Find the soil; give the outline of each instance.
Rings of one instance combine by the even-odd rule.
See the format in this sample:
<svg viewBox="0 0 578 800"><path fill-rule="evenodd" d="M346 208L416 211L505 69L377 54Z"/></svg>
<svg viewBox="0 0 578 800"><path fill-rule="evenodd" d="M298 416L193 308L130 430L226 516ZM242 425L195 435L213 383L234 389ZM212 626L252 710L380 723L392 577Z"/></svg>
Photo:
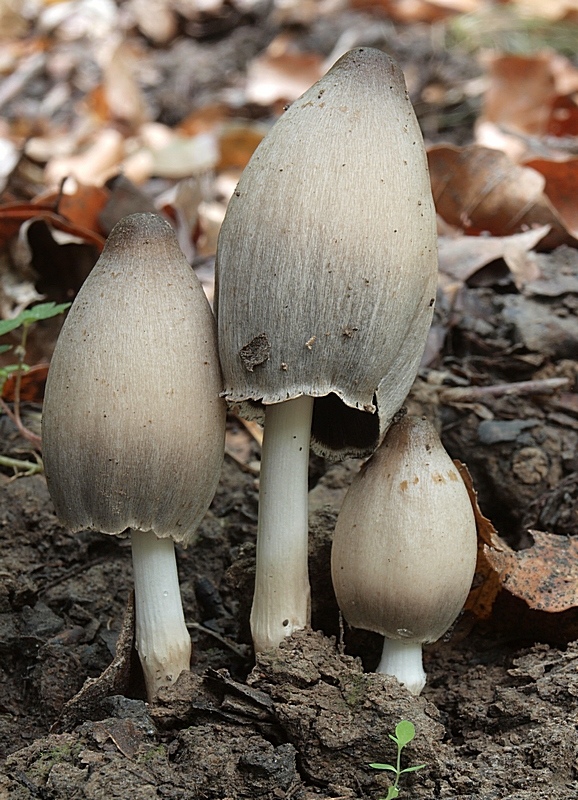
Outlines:
<svg viewBox="0 0 578 800"><path fill-rule="evenodd" d="M571 799L578 793L578 642L554 641L562 635L554 617L540 634L539 615L500 599L489 622L475 624L464 616L448 639L425 648L426 688L417 699L394 680L374 673L381 645L377 635L343 629L329 579L330 539L341 498L359 463L355 460L333 465L312 464L312 474L323 473L310 492L311 526L310 564L313 596L313 628L287 639L277 653L261 655L254 664L247 623L252 590L257 502L256 478L226 457L219 491L192 547L178 552L185 611L194 642L194 666L152 704L145 703L140 669L133 650L130 549L128 541L92 532L70 534L57 523L42 475L3 480L1 513L2 571L0 618L1 680L0 746L5 759L0 776L0 798L79 798L376 798L386 795L389 775L369 768L370 762L395 762L395 748L388 736L402 718L413 721L418 735L403 753L405 765L426 764L423 770L403 777L402 796L417 798L469 798L525 800L538 795ZM486 460L487 478L503 484L503 473L490 470L507 455ZM230 434L242 435L239 420L229 419ZM467 443L468 414L458 426ZM484 456L478 447L474 468Z"/></svg>
<svg viewBox="0 0 578 800"><path fill-rule="evenodd" d="M576 799L578 792L578 615L575 607L557 615L534 611L503 589L489 618L481 621L465 614L444 640L425 648L426 688L416 699L393 679L373 673L382 643L376 635L348 629L341 620L331 587L329 561L332 531L343 494L361 462L352 459L339 465L311 458L310 525L310 568L312 588L312 629L290 636L276 652L254 658L247 625L253 585L257 506L259 449L235 416L228 419L228 441L244 443L243 465L227 454L218 492L191 548L177 550L184 606L194 644L193 667L149 705L133 645L130 544L127 540L93 532L69 533L57 522L42 474L13 479L9 469L0 474L0 758L0 799L16 800L121 799L305 800L385 797L391 776L368 766L373 762L395 763L396 750L389 736L402 718L413 721L417 735L404 751L401 766L424 764L423 770L402 776L401 797L485 800ZM529 296L518 291L502 269L464 286L451 310L440 296L432 338L434 355L422 371L406 404L411 413L425 414L434 421L450 454L469 465L483 511L513 548L530 546L532 527L568 538L578 531L578 408L575 402L578 348L575 287ZM428 140L467 141L476 110L461 100L461 125L447 131L442 121L454 110L419 104L420 89L437 81L456 86L479 73L474 62L436 48L427 28L395 28L359 13L324 17L302 34L310 49L328 55L342 32L353 29L360 42L384 48L413 72L413 98ZM236 45L185 41L156 54L167 75L175 75L174 63L191 65L213 47L211 60L205 60L206 92L266 45L276 31L257 23L228 31ZM562 394L524 392L453 403L443 397L442 388L543 379L564 376L569 382ZM178 103L186 77L181 72L172 97L170 80L157 100L160 118L169 123L185 115ZM30 458L29 448L2 416L1 453ZM569 259L563 248L542 258ZM31 421L39 409L26 408Z"/></svg>

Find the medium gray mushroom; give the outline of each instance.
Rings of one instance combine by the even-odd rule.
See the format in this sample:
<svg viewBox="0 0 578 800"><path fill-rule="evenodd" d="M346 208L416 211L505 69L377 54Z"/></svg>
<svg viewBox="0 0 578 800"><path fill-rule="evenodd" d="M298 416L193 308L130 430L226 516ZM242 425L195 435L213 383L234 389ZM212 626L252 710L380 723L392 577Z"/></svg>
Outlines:
<svg viewBox="0 0 578 800"><path fill-rule="evenodd" d="M190 665L191 643L184 619L173 543L189 544L213 497L218 482L224 450L225 410L213 315L198 280L180 250L171 227L155 214L135 214L120 221L110 234L103 253L75 299L58 339L48 375L43 415L43 456L48 486L59 520L72 531L91 529L118 535L131 530L135 591L136 643L150 700L160 687L172 682Z"/></svg>
<svg viewBox="0 0 578 800"><path fill-rule="evenodd" d="M435 215L422 137L399 68L385 53L362 47L345 54L326 75L287 110L258 147L241 178L230 204L220 233L217 256L219 345L227 400L247 416L266 418L262 459L256 585L251 621L254 643L258 650L276 646L284 636L309 624L309 584L307 572L307 475L309 440L316 451L332 458L367 455L376 447L407 394L417 372L433 311L437 268Z"/></svg>
<svg viewBox="0 0 578 800"><path fill-rule="evenodd" d="M465 484L431 424L423 418L405 417L389 429L383 443L361 469L348 490L338 516L332 548L332 579L338 603L349 625L380 633L385 637L382 658L377 671L395 676L413 693L420 694L426 680L422 662L422 644L438 640L450 627L462 609L471 586L476 564L477 542L474 513Z"/></svg>

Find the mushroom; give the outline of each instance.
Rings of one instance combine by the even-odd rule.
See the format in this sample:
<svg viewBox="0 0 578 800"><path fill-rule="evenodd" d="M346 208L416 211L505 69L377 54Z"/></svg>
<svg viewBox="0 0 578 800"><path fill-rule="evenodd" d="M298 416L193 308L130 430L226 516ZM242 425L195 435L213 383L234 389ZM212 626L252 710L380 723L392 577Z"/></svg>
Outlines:
<svg viewBox="0 0 578 800"><path fill-rule="evenodd" d="M149 699L190 666L191 643L184 619L173 543L189 544L213 497L218 482L224 450L225 413L213 315L198 280L180 250L173 229L156 214L135 214L120 221L111 232L102 254L77 295L57 341L48 376L43 413L43 456L48 486L59 520L72 531L88 529L119 535L130 530L134 572L136 641Z"/></svg>
<svg viewBox="0 0 578 800"><path fill-rule="evenodd" d="M331 458L368 455L375 449L415 378L433 313L437 268L435 215L422 137L398 66L382 51L360 47L344 55L327 74L288 109L257 148L232 197L219 236L217 258L219 346L227 400L245 416L265 419L261 474L256 585L250 625L257 651L277 646L286 634L309 625L309 584L307 572L307 473L310 436L314 451Z"/></svg>
<svg viewBox="0 0 578 800"><path fill-rule="evenodd" d="M393 675L414 694L420 694L426 680L422 662L422 644L438 640L450 627L462 609L472 583L476 561L477 543L475 518L466 486L431 423L424 418L407 416L391 426L382 444L356 475L345 497L337 519L332 548L332 579L338 603L347 622L352 626L380 633L385 637L382 656L377 672Z"/></svg>

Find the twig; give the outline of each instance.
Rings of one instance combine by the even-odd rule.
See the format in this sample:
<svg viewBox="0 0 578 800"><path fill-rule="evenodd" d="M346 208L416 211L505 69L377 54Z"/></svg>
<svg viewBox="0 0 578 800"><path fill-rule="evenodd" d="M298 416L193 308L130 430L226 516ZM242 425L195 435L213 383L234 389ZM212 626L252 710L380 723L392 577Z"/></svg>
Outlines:
<svg viewBox="0 0 578 800"><path fill-rule="evenodd" d="M39 458L36 463L24 460L16 459L0 455L0 466L12 468L17 472L21 472L24 476L28 476L43 472L43 465L41 460Z"/></svg>
<svg viewBox="0 0 578 800"><path fill-rule="evenodd" d="M225 455L235 462L240 468L243 471L254 476L259 476L260 472L259 469L247 464L243 461L237 456L227 447L225 447Z"/></svg>
<svg viewBox="0 0 578 800"><path fill-rule="evenodd" d="M20 416L20 411L18 405L18 413L16 413L16 402L14 403L15 407L15 411L12 411L6 402L0 397L0 406L16 427L20 435L25 439L30 442L33 446L39 450L41 449L41 437L29 430L23 423ZM15 400L17 395L16 392L17 390L19 395L19 385L15 384Z"/></svg>
<svg viewBox="0 0 578 800"><path fill-rule="evenodd" d="M64 582L83 574L97 565L105 563L110 564L110 559L104 556L100 556L88 561L74 566L66 570L56 577L42 586L39 590L38 596L41 598L46 595L49 591L63 584ZM27 570L27 574L31 576L49 567L61 566L62 562L53 562L47 563L45 562ZM42 576L36 575L35 580L39 581L42 580Z"/></svg>
<svg viewBox="0 0 578 800"><path fill-rule="evenodd" d="M456 387L444 388L439 394L440 401L447 403L483 401L485 398L496 397L544 394L551 394L560 389L568 387L571 379L565 378L550 378L485 386Z"/></svg>
<svg viewBox="0 0 578 800"><path fill-rule="evenodd" d="M247 431L254 440L262 447L263 435L263 428L260 424L256 422L251 420L247 420L241 417L234 413L234 415L237 419Z"/></svg>
<svg viewBox="0 0 578 800"><path fill-rule="evenodd" d="M241 658L247 658L248 653L246 647L240 647L228 639L217 632L199 623L193 622L191 623L187 623L187 628L197 630L214 638Z"/></svg>

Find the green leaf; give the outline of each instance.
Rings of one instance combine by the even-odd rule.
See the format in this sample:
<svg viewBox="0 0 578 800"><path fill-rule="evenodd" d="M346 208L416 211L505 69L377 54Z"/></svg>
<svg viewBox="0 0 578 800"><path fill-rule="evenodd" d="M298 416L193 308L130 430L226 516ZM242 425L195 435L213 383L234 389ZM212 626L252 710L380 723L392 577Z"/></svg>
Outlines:
<svg viewBox="0 0 578 800"><path fill-rule="evenodd" d="M57 304L52 302L35 305L31 308L23 310L19 315L11 319L0 321L0 336L1 336L25 324L31 324L38 321L51 318L61 313L70 307L71 303L67 303Z"/></svg>
<svg viewBox="0 0 578 800"><path fill-rule="evenodd" d="M415 728L412 722L405 720L401 720L396 726L395 733L396 731L396 737L400 748L403 747L413 740L415 736Z"/></svg>
<svg viewBox="0 0 578 800"><path fill-rule="evenodd" d="M372 763L368 765L375 769L384 770L388 770L397 773L397 769L394 766L387 764Z"/></svg>
<svg viewBox="0 0 578 800"><path fill-rule="evenodd" d="M22 314L21 314L14 318L0 321L0 336L1 336L19 327L23 322L22 318Z"/></svg>
<svg viewBox="0 0 578 800"><path fill-rule="evenodd" d="M12 347L11 345L0 345L0 353L3 353L8 351L13 348Z"/></svg>
<svg viewBox="0 0 578 800"><path fill-rule="evenodd" d="M23 374L31 368L25 364L17 365L19 364L11 364L0 368L0 375L7 377L16 372L20 370Z"/></svg>
<svg viewBox="0 0 578 800"><path fill-rule="evenodd" d="M22 314L25 315L23 322L34 322L51 318L63 312L70 307L71 303L67 303L57 304L52 302L37 305L25 310Z"/></svg>
<svg viewBox="0 0 578 800"><path fill-rule="evenodd" d="M385 799L386 800L393 800L399 796L399 789L393 786L389 787L387 795Z"/></svg>
<svg viewBox="0 0 578 800"><path fill-rule="evenodd" d="M427 765L424 764L415 766L405 768L400 771L400 774L407 773L416 772L426 766Z"/></svg>

